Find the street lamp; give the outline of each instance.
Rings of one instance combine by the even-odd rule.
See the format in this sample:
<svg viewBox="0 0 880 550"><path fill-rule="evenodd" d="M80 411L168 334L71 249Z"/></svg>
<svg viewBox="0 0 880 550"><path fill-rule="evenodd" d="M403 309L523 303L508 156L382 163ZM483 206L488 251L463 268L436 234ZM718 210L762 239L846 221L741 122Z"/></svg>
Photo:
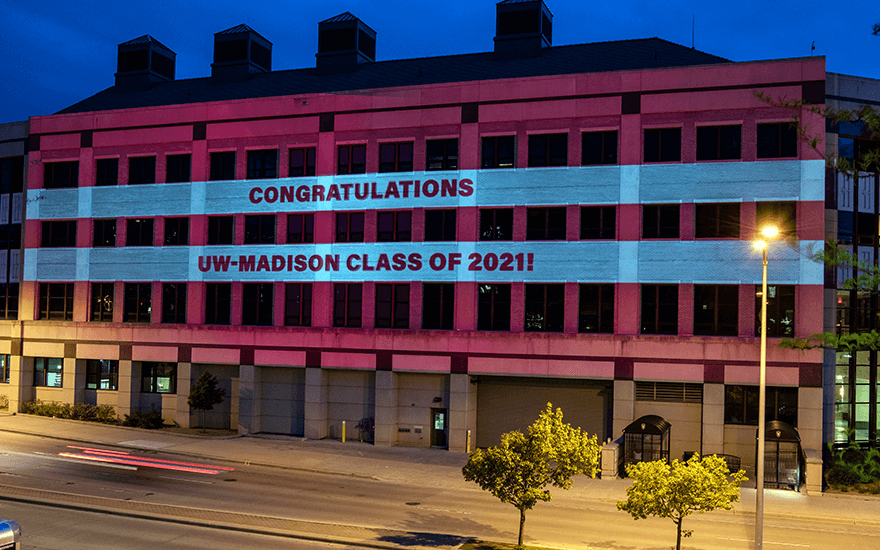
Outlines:
<svg viewBox="0 0 880 550"><path fill-rule="evenodd" d="M765 443L766 403L766 345L767 323L767 272L769 240L777 236L779 230L774 226L765 226L761 232L766 240L755 241L755 247L762 250L762 285L761 318L760 365L757 456L756 473L756 509L755 532L755 550L762 550L763 546L764 464Z"/></svg>

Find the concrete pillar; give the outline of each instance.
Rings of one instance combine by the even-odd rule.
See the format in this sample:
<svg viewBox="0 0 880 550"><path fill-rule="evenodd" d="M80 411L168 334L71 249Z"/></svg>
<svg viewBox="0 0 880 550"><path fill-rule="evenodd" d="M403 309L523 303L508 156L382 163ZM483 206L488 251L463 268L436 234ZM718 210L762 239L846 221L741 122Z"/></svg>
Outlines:
<svg viewBox="0 0 880 550"><path fill-rule="evenodd" d="M182 428L188 428L192 426L191 411L187 401L190 394L192 381L192 364L181 362L177 364L177 381L176 402L175 406L176 414L174 421Z"/></svg>
<svg viewBox="0 0 880 550"><path fill-rule="evenodd" d="M397 441L398 417L398 374L391 371L377 371L375 379L375 419L374 442L375 446L394 446Z"/></svg>
<svg viewBox="0 0 880 550"><path fill-rule="evenodd" d="M21 403L33 400L35 395L33 384L33 358L28 358L16 355L10 355L10 386L18 391L12 391L9 397L9 412L20 412Z"/></svg>
<svg viewBox="0 0 880 550"><path fill-rule="evenodd" d="M797 420L798 432L801 439L801 445L803 449L816 449L821 453L823 446L823 432L822 428L823 410L823 388L801 387L798 391L798 416Z"/></svg>
<svg viewBox="0 0 880 550"><path fill-rule="evenodd" d="M119 371L118 382L118 399L117 412L120 417L124 419L124 416L139 410L139 405L141 385L141 379L140 364L130 360L118 360Z"/></svg>
<svg viewBox="0 0 880 550"><path fill-rule="evenodd" d="M624 428L634 421L635 385L634 381L630 380L614 380L614 386L613 421L612 434L610 434L610 438L615 441L622 436Z"/></svg>
<svg viewBox="0 0 880 550"><path fill-rule="evenodd" d="M313 439L323 439L329 437L328 388L328 374L323 368L306 368L305 373L304 436Z"/></svg>
<svg viewBox="0 0 880 550"><path fill-rule="evenodd" d="M702 436L701 455L724 454L724 402L725 392L723 384L713 384L707 383L703 385Z"/></svg>
<svg viewBox="0 0 880 550"><path fill-rule="evenodd" d="M822 476L823 468L822 453L816 449L805 449L806 461L806 481L805 486L801 489L808 495L821 495L822 491Z"/></svg>
<svg viewBox="0 0 880 550"><path fill-rule="evenodd" d="M239 382L239 378L230 378L230 395L226 397L230 400L230 419L229 426L232 428L237 428L239 421L239 395L240 389Z"/></svg>
<svg viewBox="0 0 880 550"><path fill-rule="evenodd" d="M450 451L469 452L473 449L476 436L476 408L477 386L470 383L470 376L466 374L455 374L450 374L449 413L449 434L448 447ZM471 435L470 444L471 449L467 448L468 442L467 435L469 430Z"/></svg>
<svg viewBox="0 0 880 550"><path fill-rule="evenodd" d="M85 372L85 365L83 361L81 367L81 372L78 376L77 366L77 362L75 358L64 358L62 361L62 387L59 398L61 402L72 404L78 401L84 401ZM77 387L82 388L77 392ZM81 385L76 384L81 381Z"/></svg>
<svg viewBox="0 0 880 550"><path fill-rule="evenodd" d="M238 396L237 405L238 417L237 424L239 434L257 433L261 431L262 403L262 390L261 369L251 365L241 365L238 383Z"/></svg>

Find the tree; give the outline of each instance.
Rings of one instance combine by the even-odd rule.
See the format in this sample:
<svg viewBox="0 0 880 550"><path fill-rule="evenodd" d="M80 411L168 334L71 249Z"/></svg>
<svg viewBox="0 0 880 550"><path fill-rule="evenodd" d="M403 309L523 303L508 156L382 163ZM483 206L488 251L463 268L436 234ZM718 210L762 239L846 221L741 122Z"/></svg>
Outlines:
<svg viewBox="0 0 880 550"><path fill-rule="evenodd" d="M502 502L511 504L520 511L518 546L522 546L525 512L533 508L538 501L549 501L551 497L549 490L544 489L549 485L563 489L571 488L573 476L579 474L595 477L598 470L599 450L596 436L589 436L579 428L563 423L563 413L558 407L554 412L549 402L534 424L528 428L528 435L515 431L503 434L500 445L483 450L477 449L472 453L462 471L466 481L474 481L484 490L489 491Z"/></svg>
<svg viewBox="0 0 880 550"><path fill-rule="evenodd" d="M684 463L676 459L670 464L663 460L637 463L626 467L627 475L636 481L627 491L627 500L618 502L616 508L631 514L635 520L655 516L663 518L671 518L677 527L677 538L676 549L680 550L682 537L690 537L693 530L682 530L682 520L694 512L704 513L718 508L730 510L733 502L739 502L740 483L746 479L744 470L740 470L731 476L724 459L714 454L701 459L697 454Z"/></svg>
<svg viewBox="0 0 880 550"><path fill-rule="evenodd" d="M213 409L214 405L222 403L225 395L225 390L217 387L218 379L209 372L205 371L192 386L187 402L191 409L195 409L201 411L202 421L202 429L206 432L205 412Z"/></svg>

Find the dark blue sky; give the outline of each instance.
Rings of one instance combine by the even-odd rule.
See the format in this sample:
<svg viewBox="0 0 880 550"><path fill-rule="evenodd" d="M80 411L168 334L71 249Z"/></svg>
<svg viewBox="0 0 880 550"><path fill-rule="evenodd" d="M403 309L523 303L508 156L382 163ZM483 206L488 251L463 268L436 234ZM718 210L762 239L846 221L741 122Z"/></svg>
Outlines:
<svg viewBox="0 0 880 550"><path fill-rule="evenodd" d="M3 82L0 123L23 120L29 116L51 114L114 84L118 44L148 33L177 54L177 79L210 76L214 33L245 23L273 43L273 70L314 67L318 22L349 10L377 31L377 60L492 51L495 28L495 1L489 0L430 2L407 0L353 0L231 2L224 0L164 0L111 2L92 0L0 0L0 21L5 22L0 38L0 74ZM825 55L827 71L880 79L880 36L871 35L872 24L880 20L877 0L853 0L838 9L828 1L744 0L722 2L691 0L671 2L625 0L544 0L554 16L553 45L654 37L690 46L694 19L696 49L737 61L809 56L815 40L815 55Z"/></svg>

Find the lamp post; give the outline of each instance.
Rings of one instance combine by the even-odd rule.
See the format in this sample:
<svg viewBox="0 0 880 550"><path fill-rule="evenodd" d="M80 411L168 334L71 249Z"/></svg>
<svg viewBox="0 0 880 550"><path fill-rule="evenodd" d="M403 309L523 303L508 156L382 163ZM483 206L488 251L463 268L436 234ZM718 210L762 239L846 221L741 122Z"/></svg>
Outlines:
<svg viewBox="0 0 880 550"><path fill-rule="evenodd" d="M758 430L756 476L756 509L755 532L755 550L762 550L763 544L764 470L766 407L766 345L767 323L767 273L769 241L779 233L775 226L768 226L762 229L762 233L766 240L757 241L754 246L762 250L762 285L761 318L760 363L758 418Z"/></svg>

